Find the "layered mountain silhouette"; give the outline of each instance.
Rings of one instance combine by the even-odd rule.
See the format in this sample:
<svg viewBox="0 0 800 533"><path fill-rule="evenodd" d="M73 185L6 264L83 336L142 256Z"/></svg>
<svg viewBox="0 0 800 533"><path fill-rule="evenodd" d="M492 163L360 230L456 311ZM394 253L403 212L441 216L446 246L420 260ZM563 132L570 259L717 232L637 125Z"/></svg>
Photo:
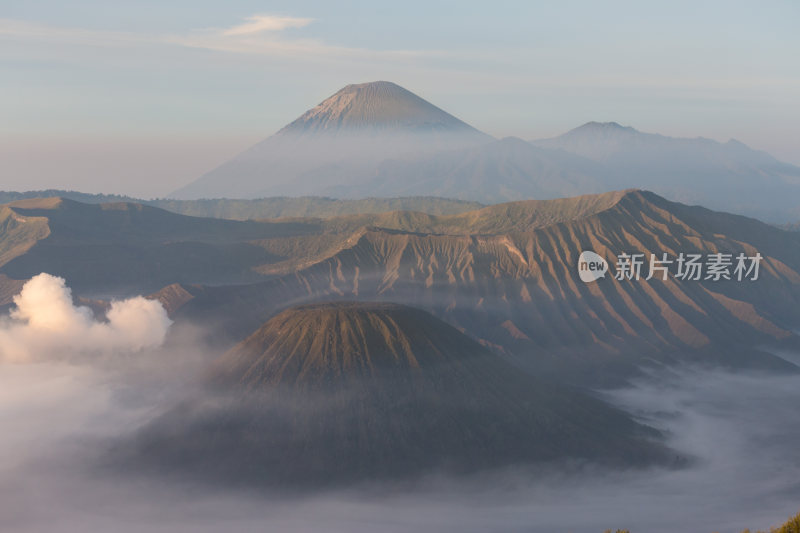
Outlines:
<svg viewBox="0 0 800 533"><path fill-rule="evenodd" d="M173 194L177 198L252 198L280 195L293 196L324 193L325 189L357 181L371 174L376 166L386 159L412 157L441 150L475 145L489 141L490 137L394 83L380 81L346 86L270 137Z"/></svg>
<svg viewBox="0 0 800 533"><path fill-rule="evenodd" d="M796 219L800 214L800 167L781 162L763 151L754 150L733 139L725 143L703 138L677 138L641 132L612 122L604 123L591 122L555 138L532 142L538 146L563 151L595 161L598 167L594 174L600 178L603 190L631 187L646 188L674 200L758 217L768 221L784 222Z"/></svg>
<svg viewBox="0 0 800 533"><path fill-rule="evenodd" d="M755 348L762 345L790 342L800 317L800 233L782 230L747 218L671 202L650 192L628 190L566 199L512 202L448 216L402 211L316 218L242 222L182 216L152 207L124 203L91 205L59 199L29 200L0 207L0 305L7 304L21 282L44 271L64 277L80 296L93 298L142 293L169 286L157 294L176 320L200 323L219 342L238 342L286 306L325 300L377 300L407 304L430 311L493 350L514 357L542 372L569 373L573 378L594 383L625 378L643 364L667 364L674 360L791 370L790 364ZM613 264L620 253L667 254L673 259L680 253L763 255L758 281L684 281L673 278L632 281L607 278L588 285L579 280L576 265L580 252L591 249Z"/></svg>
<svg viewBox="0 0 800 533"><path fill-rule="evenodd" d="M316 196L294 197L275 197L256 199L226 199L222 198L199 200L154 199L146 200L118 195L82 193L76 191L51 189L21 192L0 191L0 205L38 198L42 199L56 197L91 204L116 203L137 203L163 209L175 213L198 217L220 218L234 220L258 220L287 217L321 217L326 218L341 215L385 212L402 210L415 211L438 215L459 213L484 207L481 203L440 197L420 196L384 198L378 197L345 200Z"/></svg>
<svg viewBox="0 0 800 533"><path fill-rule="evenodd" d="M160 209L132 203L85 204L57 197L53 198L23 200L0 206L0 272L13 280L26 280L44 271L66 278L75 289L89 293L119 294L154 290L179 279L186 283L215 283L257 281L263 277L252 271L253 267L281 259L251 241L283 235L306 235L318 231L318 224L247 222L183 216ZM0 305L7 304L10 299L0 299Z"/></svg>
<svg viewBox="0 0 800 533"><path fill-rule="evenodd" d="M800 216L800 169L733 140L721 143L708 139L675 138L641 132L615 123L590 122L555 138L527 142L512 138L496 140L391 82L373 82L345 87L267 139L173 194L177 198L255 198L280 195L287 196L320 195L347 198L435 195L485 203L495 203L523 199L546 199L631 188L646 188L673 200L754 216L776 223L795 222Z"/></svg>
<svg viewBox="0 0 800 533"><path fill-rule="evenodd" d="M210 402L208 389L197 399L190 399L147 426L138 435L129 459L135 466L150 465L167 472L189 472L218 481L272 485L323 485L353 481L404 478L443 471L460 473L524 463L580 458L631 466L675 460L673 455L651 440L657 433L632 421L627 415L575 390L543 383L525 375L457 330L421 310L393 304L341 302L298 307L280 313L214 363L207 377L207 388L217 394Z"/></svg>
<svg viewBox="0 0 800 533"><path fill-rule="evenodd" d="M792 370L792 365L755 347L790 340L800 316L800 236L750 219L670 202L654 194L633 190L559 200L515 202L445 217L403 213L378 215L357 221L358 216L327 221L353 234L331 246L310 251L315 243L306 240L305 253L299 260L264 267L274 278L263 283L239 288L194 288L172 315L207 324L240 339L289 302L358 298L398 302L427 309L493 349L519 357L541 371L571 374L573 378L593 383L623 379L642 365L690 361L703 364ZM667 254L674 259L679 253L763 255L758 281L664 280L615 280L611 276L590 285L580 281L576 268L579 254L591 249L614 264L619 253Z"/></svg>
<svg viewBox="0 0 800 533"><path fill-rule="evenodd" d="M511 137L472 147L438 152L413 158L396 158L382 162L370 176L352 184L325 188L323 193L341 197L378 196L403 196L427 190L425 194L491 203L505 202L520 199L549 199L603 191L603 181L594 162L566 152L543 149L517 138Z"/></svg>

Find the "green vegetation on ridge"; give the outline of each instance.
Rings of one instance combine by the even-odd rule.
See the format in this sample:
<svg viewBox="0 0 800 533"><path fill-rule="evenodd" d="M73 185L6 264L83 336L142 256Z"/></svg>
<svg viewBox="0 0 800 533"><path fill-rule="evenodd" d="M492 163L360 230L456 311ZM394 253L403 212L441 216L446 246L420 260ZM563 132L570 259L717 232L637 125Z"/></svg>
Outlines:
<svg viewBox="0 0 800 533"><path fill-rule="evenodd" d="M370 213L382 213L392 211L415 211L437 215L444 215L460 213L480 208L483 204L453 199L424 196L389 198L340 199L310 196L300 197L273 197L249 200L239 199L210 199L188 200L158 199L147 200L118 195L94 194L60 190L44 190L40 191L15 192L0 191L0 205L25 199L59 197L90 204L126 202L143 204L188 216L218 218L236 220L252 220L288 217L303 217L328 218L337 216Z"/></svg>

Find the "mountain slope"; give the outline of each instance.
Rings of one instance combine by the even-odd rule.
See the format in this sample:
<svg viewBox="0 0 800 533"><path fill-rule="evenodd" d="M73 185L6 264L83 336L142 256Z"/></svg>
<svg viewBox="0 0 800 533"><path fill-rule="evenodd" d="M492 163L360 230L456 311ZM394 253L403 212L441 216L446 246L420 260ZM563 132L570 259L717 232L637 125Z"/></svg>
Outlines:
<svg viewBox="0 0 800 533"><path fill-rule="evenodd" d="M216 362L208 378L212 388L226 400L189 400L138 433L133 464L154 464L159 470L188 472L218 482L315 486L355 481L414 477L444 470L455 473L574 457L634 466L673 459L664 448L647 440L657 433L637 424L621 412L571 389L545 384L524 375L458 331L423 311L393 304L331 303L290 309L273 318Z"/></svg>
<svg viewBox="0 0 800 533"><path fill-rule="evenodd" d="M506 138L498 141L464 149L441 151L431 155L414 158L391 159L383 162L373 175L358 183L324 189L324 193L340 197L389 196L416 194L443 196L487 203L505 202L517 199L549 199L601 191L601 176L597 176L598 166L591 161L563 152L539 148L517 138Z"/></svg>
<svg viewBox="0 0 800 533"><path fill-rule="evenodd" d="M270 137L173 194L175 198L253 198L267 196L327 195L342 198L436 195L486 203L523 199L545 199L630 188L647 188L674 200L754 216L770 222L783 223L800 219L800 169L733 140L723 144L706 138L685 139L645 133L614 123L591 122L555 138L524 142L509 137L498 142L390 81L348 85Z"/></svg>
<svg viewBox="0 0 800 533"><path fill-rule="evenodd" d="M46 218L40 217L23 215L8 206L0 206L0 266L25 253L39 241L48 237L50 233Z"/></svg>
<svg viewBox="0 0 800 533"><path fill-rule="evenodd" d="M259 239L314 234L319 228L318 222L243 222L183 216L140 204L120 203L90 205L59 198L22 200L0 207L0 273L16 280L24 280L43 272L64 277L74 289L91 294L121 294L153 290L173 282L198 283L253 282L263 278L253 268L283 259L272 254L257 243Z"/></svg>
<svg viewBox="0 0 800 533"><path fill-rule="evenodd" d="M593 160L599 165L595 172L602 191L630 187L645 188L666 196L670 199L753 216L772 222L784 222L800 217L800 167L781 162L764 152L754 150L735 140L722 143L702 138L676 138L642 132L614 123L601 123L591 122L555 138L533 141L539 147L560 150Z"/></svg>
<svg viewBox="0 0 800 533"><path fill-rule="evenodd" d="M280 309L298 303L334 299L364 299L403 302L431 311L497 351L517 356L543 371L577 370L587 379L624 376L641 363L691 359L716 364L787 368L779 359L758 352L754 346L789 341L800 320L800 233L784 231L751 219L670 202L654 194L633 190L548 201L525 201L496 205L465 213L442 216L403 211L329 218L243 222L187 217L136 204L87 205L58 199L25 201L3 207L0 243L2 293L8 295L24 280L44 271L65 277L80 296L98 298L172 287L159 296L178 320L201 321L216 338L240 340ZM763 254L759 281L617 281L610 276L591 285L580 282L575 266L582 250L593 250L612 262L620 253L667 254L673 259L680 253Z"/></svg>
<svg viewBox="0 0 800 533"><path fill-rule="evenodd" d="M394 83L383 81L348 85L280 130L277 135L311 135L315 134L334 135L342 135L357 131L401 133L436 132L456 133L461 132L481 138L485 136L474 128L416 95Z"/></svg>
<svg viewBox="0 0 800 533"><path fill-rule="evenodd" d="M567 372L589 381L618 380L643 363L691 360L701 363L790 369L791 365L754 349L758 345L790 339L800 319L800 236L749 219L670 202L649 192L630 191L549 202L525 202L490 207L474 213L475 226L454 230L438 227L431 233L375 227L358 233L326 256L318 257L288 274L258 285L239 288L206 288L176 311L176 316L220 326L239 339L288 302L305 302L332 298L392 301L417 306L430 311L497 350L513 354L543 371ZM758 281L733 281L615 280L611 276L592 284L581 283L576 270L578 255L584 250L593 250L613 263L619 253L669 254L673 259L679 253L761 253L764 257ZM505 225L509 212L530 224ZM469 220L470 214L445 217Z"/></svg>
<svg viewBox="0 0 800 533"><path fill-rule="evenodd" d="M352 214L378 213L400 210L418 211L438 215L454 214L481 208L482 204L446 198L420 196L388 198L364 198L352 200L340 200L326 197L312 196L292 198L288 197L274 197L249 200L211 199L203 200L183 200L161 199L146 200L116 195L93 194L61 190L40 190L22 192L0 191L0 205L26 199L58 197L83 203L95 204L110 203L136 203L159 208L175 213L191 216L240 220L255 220L288 217L317 217L324 218Z"/></svg>
<svg viewBox="0 0 800 533"><path fill-rule="evenodd" d="M273 135L173 194L174 198L252 198L280 195L294 196L316 194L328 187L350 183L369 176L380 163L388 158L409 157L444 149L468 146L488 142L491 138L396 84L380 81L345 87Z"/></svg>
<svg viewBox="0 0 800 533"><path fill-rule="evenodd" d="M395 304L344 302L303 306L287 310L273 318L217 361L212 374L212 381L254 388L276 385L298 386L313 389L326 388L338 379L385 379L391 381L424 378L424 371L447 366L455 375L464 372L464 365L470 365L475 357L497 359L482 347L450 326L419 310ZM470 371L470 376L463 375L460 379L474 379L479 376Z"/></svg>

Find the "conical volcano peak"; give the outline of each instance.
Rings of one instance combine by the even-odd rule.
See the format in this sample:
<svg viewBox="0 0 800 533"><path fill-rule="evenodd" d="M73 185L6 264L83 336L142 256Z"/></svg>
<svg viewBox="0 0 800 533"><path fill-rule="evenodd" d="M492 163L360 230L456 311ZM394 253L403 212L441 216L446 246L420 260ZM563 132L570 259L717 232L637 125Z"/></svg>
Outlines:
<svg viewBox="0 0 800 533"><path fill-rule="evenodd" d="M483 469L569 458L594 459L629 465L668 461L675 455L651 440L659 434L634 422L624 413L576 391L537 380L425 311L396 304L336 302L291 308L273 317L261 328L218 360L209 377L216 400L189 400L143 429L133 451L135 468L188 469L214 481L283 486L318 486L368 480L405 479L437 471L467 473Z"/></svg>
<svg viewBox="0 0 800 533"><path fill-rule="evenodd" d="M346 86L269 137L175 193L176 197L197 198L257 198L271 196L329 195L340 197L348 186L373 179L385 161L398 159L411 160L439 151L464 149L492 142L492 138L397 84L385 80Z"/></svg>
<svg viewBox="0 0 800 533"><path fill-rule="evenodd" d="M224 377L223 381L242 384L249 387L273 384L294 385L319 383L344 378L409 377L445 366L462 366L465 360L476 356L492 357L484 348L455 329L422 310L395 304L358 302L339 302L301 306L287 310L275 316L247 339L227 353L217 364L217 378Z"/></svg>
<svg viewBox="0 0 800 533"><path fill-rule="evenodd" d="M375 130L393 130L409 132L446 132L463 133L467 132L482 136L480 132L467 124L397 84L385 80L366 83L347 85L282 129L280 134L313 132L336 133L344 131Z"/></svg>

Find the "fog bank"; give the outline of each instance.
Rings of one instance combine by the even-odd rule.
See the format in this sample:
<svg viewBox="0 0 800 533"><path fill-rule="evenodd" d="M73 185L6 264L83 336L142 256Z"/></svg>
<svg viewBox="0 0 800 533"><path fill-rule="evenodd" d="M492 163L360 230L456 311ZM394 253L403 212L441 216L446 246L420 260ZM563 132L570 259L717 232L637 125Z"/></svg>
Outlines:
<svg viewBox="0 0 800 533"><path fill-rule="evenodd" d="M697 459L689 469L613 472L583 465L564 470L518 467L461 479L434 477L409 484L360 487L298 496L173 482L157 475L147 477L100 467L109 443L122 442L194 389L198 377L213 356L190 327L165 335L170 324L159 304L138 298L116 303L101 321L87 309L75 306L64 281L44 274L29 282L15 301L15 310L0 325L0 480L0 530L23 533L44 531L62 533L102 531L180 533L273 531L388 532L417 531L469 532L502 531L599 533L608 528L653 533L684 531L738 533L746 527L768 528L800 510L800 377L699 371L689 368L649 375L628 388L602 392L606 398L668 434L668 445ZM782 354L789 360L798 354Z"/></svg>

